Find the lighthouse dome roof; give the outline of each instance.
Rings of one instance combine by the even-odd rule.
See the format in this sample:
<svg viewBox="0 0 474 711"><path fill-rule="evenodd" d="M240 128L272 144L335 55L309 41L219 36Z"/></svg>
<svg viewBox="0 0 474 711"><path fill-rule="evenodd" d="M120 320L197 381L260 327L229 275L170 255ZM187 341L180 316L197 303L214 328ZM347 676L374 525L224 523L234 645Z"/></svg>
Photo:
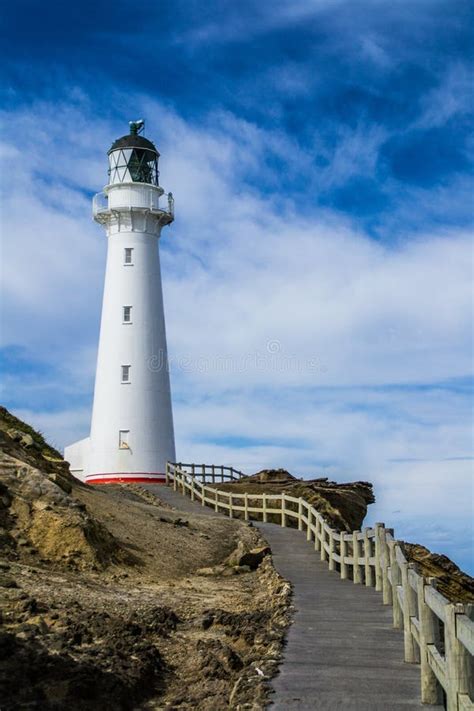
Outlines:
<svg viewBox="0 0 474 711"><path fill-rule="evenodd" d="M139 148L152 151L159 155L158 151L154 144L149 140L141 135L129 134L117 139L112 145L108 152L108 154L115 150L123 148Z"/></svg>

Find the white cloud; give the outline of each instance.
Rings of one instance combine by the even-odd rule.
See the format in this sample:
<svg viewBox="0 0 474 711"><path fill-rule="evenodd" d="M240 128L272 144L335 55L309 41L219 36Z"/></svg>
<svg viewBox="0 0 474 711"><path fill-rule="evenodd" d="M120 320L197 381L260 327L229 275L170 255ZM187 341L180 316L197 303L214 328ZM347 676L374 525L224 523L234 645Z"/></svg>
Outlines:
<svg viewBox="0 0 474 711"><path fill-rule="evenodd" d="M181 33L177 40L180 44L196 46L212 43L227 43L248 40L281 28L287 28L299 23L313 20L326 11L347 3L347 0L293 0L292 4L281 0L275 0L271 6L257 4L243 12L241 7L230 5L223 17L199 24L189 32Z"/></svg>
<svg viewBox="0 0 474 711"><path fill-rule="evenodd" d="M446 530L460 536L454 514L465 522L469 516L467 461L452 464L443 460L470 456L468 396L451 388L439 389L437 382L461 377L471 372L470 236L458 231L401 236L396 244L377 243L329 211L308 217L293 196L285 194L285 170L276 190L267 191L258 180L260 166L265 186L275 178L267 158L287 159L289 174L308 159L283 135L262 130L219 112L200 125L192 125L149 99L134 97L134 111L152 118L147 135L156 136L162 155L161 175L165 188L174 191L178 220L164 235L162 245L164 283L170 353L174 363L175 422L181 458L224 461L250 471L266 466L284 466L296 473L373 480L388 525L391 511L404 510L403 532L421 506L430 506L433 518L449 519ZM91 222L88 192L100 190L106 176L106 148L122 129L103 120L92 121L88 107L77 99L74 107L55 107L56 121L50 121L51 105L36 106L34 121L27 112L14 115L16 143L5 147L11 168L5 189L3 228L9 239L3 266L4 297L3 342L26 347L31 357L55 365L55 373L44 392L70 393L71 399L89 391L97 341L105 246L102 230ZM83 406L59 408L52 402L30 406L40 396L23 383L21 374L9 381L10 392L19 396L17 412L46 432L60 446L86 435L90 413ZM365 144L356 134L327 169L335 182ZM368 139L366 170L372 171L380 135ZM12 160L20 149L27 151L31 161ZM417 529L421 542L434 534ZM234 367L221 367L228 356ZM453 492L447 505L446 486Z"/></svg>
<svg viewBox="0 0 474 711"><path fill-rule="evenodd" d="M298 374L246 369L243 373L222 373L229 385L279 382L328 385L367 383L427 382L463 375L470 370L469 330L470 308L470 242L466 234L442 239L423 239L394 249L379 245L359 236L312 222L308 224L270 214L267 226L244 220L235 225L224 226L212 251L206 254L205 268L197 269L195 274L175 275L166 278L166 295L172 350L176 355L195 359L230 354L241 359L258 351L266 353L266 343L280 341L282 358L294 355L307 362L312 359L325 366L325 373L302 368Z"/></svg>
<svg viewBox="0 0 474 711"><path fill-rule="evenodd" d="M362 123L353 129L346 127L340 132L335 149L323 151L328 161L328 166L320 170L318 180L320 187L326 191L346 183L348 179L354 176L374 177L380 148L388 136L387 132L383 127L376 125L366 125Z"/></svg>
<svg viewBox="0 0 474 711"><path fill-rule="evenodd" d="M423 97L420 116L413 126L425 129L442 126L455 117L470 114L472 107L472 101L473 95L471 71L463 64L459 62L449 64L438 85Z"/></svg>

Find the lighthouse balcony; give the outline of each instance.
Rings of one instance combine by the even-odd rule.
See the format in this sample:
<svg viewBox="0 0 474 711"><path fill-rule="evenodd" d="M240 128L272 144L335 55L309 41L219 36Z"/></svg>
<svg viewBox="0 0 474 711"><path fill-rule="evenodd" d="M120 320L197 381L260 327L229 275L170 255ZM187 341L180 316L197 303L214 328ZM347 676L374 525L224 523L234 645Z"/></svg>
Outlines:
<svg viewBox="0 0 474 711"><path fill-rule="evenodd" d="M96 221L102 224L106 224L114 213L137 211L141 212L146 211L159 216L161 224L170 224L174 219L174 199L170 192L166 197L162 197L162 189L158 190L154 189L147 191L143 191L143 189L138 192L133 189L134 186L130 186L131 189L114 189L110 194L104 191L97 194L93 197L93 216ZM160 206L160 197L164 204ZM121 188L126 188L126 186L121 186Z"/></svg>
<svg viewBox="0 0 474 711"><path fill-rule="evenodd" d="M105 192L101 192L94 195L93 200L93 216L95 220L97 217L100 213L108 213L109 211L108 202L108 198Z"/></svg>

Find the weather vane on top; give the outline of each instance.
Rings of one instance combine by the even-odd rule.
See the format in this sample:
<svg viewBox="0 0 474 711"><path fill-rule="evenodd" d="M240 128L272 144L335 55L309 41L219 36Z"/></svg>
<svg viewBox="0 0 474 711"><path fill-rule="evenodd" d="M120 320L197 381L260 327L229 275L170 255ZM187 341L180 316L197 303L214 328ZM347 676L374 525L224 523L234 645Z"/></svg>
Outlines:
<svg viewBox="0 0 474 711"><path fill-rule="evenodd" d="M139 120L129 122L130 130L130 134L134 135L138 135L143 131L145 126L145 122L143 118Z"/></svg>

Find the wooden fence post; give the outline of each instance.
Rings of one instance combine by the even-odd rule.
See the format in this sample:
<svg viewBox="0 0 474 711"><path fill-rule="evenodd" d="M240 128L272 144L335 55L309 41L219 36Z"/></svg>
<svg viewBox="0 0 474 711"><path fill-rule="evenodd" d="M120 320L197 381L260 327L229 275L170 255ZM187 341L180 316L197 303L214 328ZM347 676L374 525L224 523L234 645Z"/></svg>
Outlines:
<svg viewBox="0 0 474 711"><path fill-rule="evenodd" d="M195 464L192 464L191 467L191 473L194 479L195 475Z"/></svg>
<svg viewBox="0 0 474 711"><path fill-rule="evenodd" d="M215 489L215 511L218 512L218 491L219 490Z"/></svg>
<svg viewBox="0 0 474 711"><path fill-rule="evenodd" d="M320 534L320 560L322 561L326 561L327 559L327 552L325 546L326 538L325 523L323 519L321 523Z"/></svg>
<svg viewBox="0 0 474 711"><path fill-rule="evenodd" d="M194 478L191 478L191 500L194 501L195 499L195 489L194 491L195 482Z"/></svg>
<svg viewBox="0 0 474 711"><path fill-rule="evenodd" d="M441 689L437 681L436 676L429 663L428 650L427 645L432 644L436 644L439 640L439 625L438 620L435 615L425 601L425 587L433 583L434 578L429 578L426 582L421 575L417 582L418 615L419 625L419 641L421 672L421 699L422 703L437 705L442 703L442 698Z"/></svg>
<svg viewBox="0 0 474 711"><path fill-rule="evenodd" d="M381 553L381 538L382 532L384 528L384 523L376 523L375 526L375 590L381 592L383 588L383 584Z"/></svg>
<svg viewBox="0 0 474 711"><path fill-rule="evenodd" d="M202 507L204 507L206 502L205 503L206 491L206 486L204 482L204 480L201 484L201 503Z"/></svg>
<svg viewBox="0 0 474 711"><path fill-rule="evenodd" d="M266 495L264 492L262 499L262 514L263 522L266 523L268 522L267 507L267 500Z"/></svg>
<svg viewBox="0 0 474 711"><path fill-rule="evenodd" d="M173 490L176 491L177 491L177 475L176 468L174 469L173 484Z"/></svg>
<svg viewBox="0 0 474 711"><path fill-rule="evenodd" d="M456 603L452 603L445 606L445 623L444 628L447 687L446 691L447 703L447 711L456 711L459 707L459 694L470 696L473 692L474 681L471 666L472 662L468 651L457 638L457 615L464 614L472 618L473 606Z"/></svg>
<svg viewBox="0 0 474 711"><path fill-rule="evenodd" d="M314 547L315 551L319 551L320 549L320 540L321 524L319 515L315 515L315 532Z"/></svg>
<svg viewBox="0 0 474 711"><path fill-rule="evenodd" d="M354 530L353 535L353 580L354 584L361 584L361 566L359 560L361 551L360 550L360 542L357 537L359 532Z"/></svg>
<svg viewBox="0 0 474 711"><path fill-rule="evenodd" d="M306 539L309 543L310 542L312 537L312 533L311 529L312 521L313 516L312 515L311 507L307 507L307 519L308 523L307 524Z"/></svg>
<svg viewBox="0 0 474 711"><path fill-rule="evenodd" d="M411 587L409 582L408 571L414 567L412 563L400 563L403 592L403 614L404 636L404 654L405 662L410 663L416 663L419 661L418 656L418 651L416 643L411 632L411 618L416 615L417 607L416 594Z"/></svg>
<svg viewBox="0 0 474 711"><path fill-rule="evenodd" d="M381 547L383 563L382 572L382 580L383 602L386 605L390 605L393 603L392 590L389 578L389 571L390 563L389 548L387 538L387 533L389 533L393 536L394 532L393 529L388 529L384 528L382 532Z"/></svg>
<svg viewBox="0 0 474 711"><path fill-rule="evenodd" d="M282 494L281 503L281 525L282 527L286 527L287 519L286 513L285 494L285 493Z"/></svg>
<svg viewBox="0 0 474 711"><path fill-rule="evenodd" d="M398 596L398 586L401 585L401 578L400 569L396 557L396 552L397 546L394 541L390 546L390 558L392 593L393 615L393 627L396 629L402 629L403 625L403 615Z"/></svg>
<svg viewBox="0 0 474 711"><path fill-rule="evenodd" d="M347 542L345 538L345 532L341 531L340 546L340 556L341 560L340 565L340 573L341 579L348 579L348 567L345 559L347 556Z"/></svg>
<svg viewBox="0 0 474 711"><path fill-rule="evenodd" d="M329 537L329 570L332 571L336 570L336 562L334 558L335 546L335 537L334 530L330 528Z"/></svg>
<svg viewBox="0 0 474 711"><path fill-rule="evenodd" d="M300 532L303 528L302 514L303 512L302 497L299 497L298 504L298 529Z"/></svg>
<svg viewBox="0 0 474 711"><path fill-rule="evenodd" d="M365 585L368 587L373 587L373 571L372 567L370 563L371 552L371 540L369 537L369 529L365 528L363 532L364 533L363 546L364 561L365 579Z"/></svg>
<svg viewBox="0 0 474 711"><path fill-rule="evenodd" d="M229 518L233 519L233 496L231 492L229 495Z"/></svg>
<svg viewBox="0 0 474 711"><path fill-rule="evenodd" d="M244 520L247 521L249 520L248 507L248 494L246 491L244 494Z"/></svg>

